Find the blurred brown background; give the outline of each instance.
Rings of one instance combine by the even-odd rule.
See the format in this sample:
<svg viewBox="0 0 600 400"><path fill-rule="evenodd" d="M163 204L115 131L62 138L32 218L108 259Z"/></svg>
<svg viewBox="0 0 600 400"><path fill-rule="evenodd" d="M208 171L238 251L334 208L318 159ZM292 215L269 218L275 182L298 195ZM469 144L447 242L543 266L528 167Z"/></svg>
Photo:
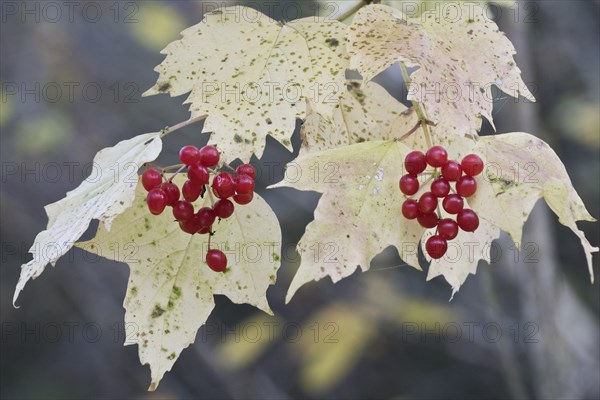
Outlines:
<svg viewBox="0 0 600 400"><path fill-rule="evenodd" d="M282 178L283 165L295 157L269 138L264 159L253 161L264 170L257 190L272 205L283 226L284 255L276 286L269 288L269 299L277 318L268 317L249 306L235 305L220 295L206 327L200 330L195 344L186 350L154 394L145 391L149 383L149 368L140 366L135 346L124 347L123 304L128 267L73 250L25 289L16 311L10 303L22 263L29 261L28 248L47 221L43 206L57 200L83 180L96 151L124 139L185 120L189 116L181 98L139 96L156 81L153 69L164 58L158 52L188 26L201 20L203 11L231 3L190 1L81 1L73 3L42 1L2 1L0 78L1 236L1 398L209 398L599 398L599 284L590 285L583 252L577 238L540 201L525 227L524 242L532 245L519 254L505 236L498 243L503 252L492 266L482 265L449 304L450 288L441 278L425 283L426 274L403 266L395 251L386 251L374 260L371 273L357 273L334 286L328 279L302 288L291 303L284 307L284 295L299 262L292 248L310 220L319 195L264 187ZM531 1L497 9L496 21L518 49L517 62L539 102L531 104L499 94L494 113L498 132L527 131L547 140L564 162L578 191L594 218L600 217L600 112L599 1ZM315 2L285 2L250 3L278 20L314 15ZM167 138L162 160L174 160L181 145L206 143L198 125ZM402 79L395 68L378 79L393 93L402 93ZM599 224L580 223L593 246L600 242ZM341 10L351 2L330 3ZM598 280L598 255L593 258Z"/></svg>

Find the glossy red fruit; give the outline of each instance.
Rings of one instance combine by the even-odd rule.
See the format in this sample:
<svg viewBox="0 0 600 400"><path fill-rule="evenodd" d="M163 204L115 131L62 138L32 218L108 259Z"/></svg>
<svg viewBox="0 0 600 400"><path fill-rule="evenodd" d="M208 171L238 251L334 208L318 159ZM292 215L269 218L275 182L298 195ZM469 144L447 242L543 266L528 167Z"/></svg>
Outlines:
<svg viewBox="0 0 600 400"><path fill-rule="evenodd" d="M202 227L200 219L198 215L199 214L193 214L191 218L187 219L188 220L179 221L179 225L182 231L183 231L189 234L194 234L198 232Z"/></svg>
<svg viewBox="0 0 600 400"><path fill-rule="evenodd" d="M177 221L184 221L190 219L194 214L194 209L193 205L189 202L185 201L177 201L173 206L173 215Z"/></svg>
<svg viewBox="0 0 600 400"><path fill-rule="evenodd" d="M221 172L216 174L212 182L213 193L219 198L224 199L232 196L235 192L234 181L230 174L226 172Z"/></svg>
<svg viewBox="0 0 600 400"><path fill-rule="evenodd" d="M222 251L215 249L210 249L207 253L206 258L206 262L210 269L216 272L225 272L227 265L227 259L225 255Z"/></svg>
<svg viewBox="0 0 600 400"><path fill-rule="evenodd" d="M427 151L426 156L427 163L432 167L436 168L441 167L447 162L447 157L448 155L445 149L441 146L433 146Z"/></svg>
<svg viewBox="0 0 600 400"><path fill-rule="evenodd" d="M143 173L142 178L142 183L145 189L149 191L158 186L162 183L162 178L161 174L157 171L152 169L148 169Z"/></svg>
<svg viewBox="0 0 600 400"><path fill-rule="evenodd" d="M208 226L206 227L202 227L196 232L199 234L207 234L211 233L212 229L212 226Z"/></svg>
<svg viewBox="0 0 600 400"><path fill-rule="evenodd" d="M449 218L446 218L439 221L438 226L438 233L443 239L448 240L452 240L457 236L459 228L458 224L453 220Z"/></svg>
<svg viewBox="0 0 600 400"><path fill-rule="evenodd" d="M450 184L443 178L437 178L432 182L430 187L431 191L431 192L435 197L442 198L448 195L448 194L450 190Z"/></svg>
<svg viewBox="0 0 600 400"><path fill-rule="evenodd" d="M254 179L247 175L239 175L234 178L234 186L236 194L246 194L250 193L254 191L255 185Z"/></svg>
<svg viewBox="0 0 600 400"><path fill-rule="evenodd" d="M442 205L444 210L450 214L458 214L462 210L464 206L464 202L461 196L457 194L451 194L444 198Z"/></svg>
<svg viewBox="0 0 600 400"><path fill-rule="evenodd" d="M484 168L484 164L481 158L474 154L469 154L462 159L461 166L464 173L470 176L477 176L482 172Z"/></svg>
<svg viewBox="0 0 600 400"><path fill-rule="evenodd" d="M217 217L223 219L228 218L233 214L234 210L234 205L230 200L226 199L222 199L217 201L214 205L214 210Z"/></svg>
<svg viewBox="0 0 600 400"><path fill-rule="evenodd" d="M185 200L189 202L194 202L199 198L202 191L202 186L195 183L188 179L182 186L182 193Z"/></svg>
<svg viewBox="0 0 600 400"><path fill-rule="evenodd" d="M477 215L473 210L469 209L464 209L458 213L457 217L457 221L458 225L463 231L470 232L474 232L478 228L479 224L479 219Z"/></svg>
<svg viewBox="0 0 600 400"><path fill-rule="evenodd" d="M188 167L188 178L195 183L201 185L208 184L210 175L206 167L198 164L195 164Z"/></svg>
<svg viewBox="0 0 600 400"><path fill-rule="evenodd" d="M437 226L439 220L437 214L434 213L428 214L419 213L417 220L420 225L425 228L433 228Z"/></svg>
<svg viewBox="0 0 600 400"><path fill-rule="evenodd" d="M255 180L256 178L256 171L254 167L252 165L248 164L239 165L236 169L237 174L242 175L247 175L253 179Z"/></svg>
<svg viewBox="0 0 600 400"><path fill-rule="evenodd" d="M460 164L455 161L447 161L442 167L442 174L445 179L450 182L454 182L459 180L462 175L462 169Z"/></svg>
<svg viewBox="0 0 600 400"><path fill-rule="evenodd" d="M430 192L426 192L419 198L418 203L418 207L420 212L424 214L430 214L434 212L437 208L438 202L437 198Z"/></svg>
<svg viewBox="0 0 600 400"><path fill-rule="evenodd" d="M166 182L161 185L161 189L164 191L167 196L167 204L168 206L172 206L179 200L180 196L180 191L177 185L176 185L171 182Z"/></svg>
<svg viewBox="0 0 600 400"><path fill-rule="evenodd" d="M150 190L148 194L146 199L148 207L150 211L153 215L158 215L162 213L167 205L167 195L162 189L158 188L153 188L155 189Z"/></svg>
<svg viewBox="0 0 600 400"><path fill-rule="evenodd" d="M192 165L196 164L200 162L200 152L195 146L189 145L181 148L179 152L179 158L181 162L187 165Z"/></svg>
<svg viewBox="0 0 600 400"><path fill-rule="evenodd" d="M216 218L216 215L213 209L208 207L203 207L197 213L202 227L211 227L214 222Z"/></svg>
<svg viewBox="0 0 600 400"><path fill-rule="evenodd" d="M427 164L425 155L419 151L413 151L408 153L405 159L404 163L405 169L407 174L414 175L418 175L426 169Z"/></svg>
<svg viewBox="0 0 600 400"><path fill-rule="evenodd" d="M402 206L402 213L405 218L409 220L412 220L418 217L419 214L417 202L413 199L409 199L405 201L404 202Z"/></svg>
<svg viewBox="0 0 600 400"><path fill-rule="evenodd" d="M477 184L474 178L470 176L466 175L459 179L459 180L456 184L456 192L461 196L466 198L472 196L476 192L477 188Z"/></svg>
<svg viewBox="0 0 600 400"><path fill-rule="evenodd" d="M416 176L407 174L401 177L399 184L400 189L405 195L409 196L413 195L418 192L419 186L419 182Z"/></svg>
<svg viewBox="0 0 600 400"><path fill-rule="evenodd" d="M237 194L233 196L233 200L238 204L240 205L244 205L250 203L253 199L253 192L246 194Z"/></svg>
<svg viewBox="0 0 600 400"><path fill-rule="evenodd" d="M431 258L436 259L442 258L445 253L446 253L448 245L447 246L447 241L438 235L434 235L427 240L425 247L427 252Z"/></svg>
<svg viewBox="0 0 600 400"><path fill-rule="evenodd" d="M204 146L200 151L200 164L208 168L213 167L218 164L219 158L219 152L216 147L212 146Z"/></svg>

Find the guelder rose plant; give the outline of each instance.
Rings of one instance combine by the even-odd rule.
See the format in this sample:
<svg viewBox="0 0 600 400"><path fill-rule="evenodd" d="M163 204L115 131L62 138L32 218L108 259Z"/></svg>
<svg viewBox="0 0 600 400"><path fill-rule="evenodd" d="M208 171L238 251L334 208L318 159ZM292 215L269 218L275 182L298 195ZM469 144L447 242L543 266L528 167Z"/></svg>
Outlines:
<svg viewBox="0 0 600 400"><path fill-rule="evenodd" d="M273 186L320 192L322 197L296 249L303 259L287 293L287 303L302 285L328 277L335 283L359 269L368 270L372 259L390 245L396 247L405 263L420 270L422 262L430 262L427 279L442 275L451 284L453 296L482 259L490 262L489 246L475 257L446 258L449 243L468 254L467 243L489 244L504 231L519 245L523 226L537 200L542 196L561 221L580 238L593 282L592 253L597 252L577 226L575 221L594 221L578 196L560 159L545 142L527 133L517 132L478 137L483 116L493 125L490 81L507 94L535 100L523 82L514 60L515 48L493 22L465 10L460 19L412 18L391 7L372 4L360 9L349 26L337 21L313 17L281 23L246 7L222 8L206 14L200 23L182 32L183 38L164 48L165 60L157 67L158 81L145 95L165 93L175 97L189 92L191 119L158 132L140 135L99 151L94 160L101 174L100 179L86 180L63 199L47 206L48 227L36 236L31 261L23 265L14 296L14 303L28 281L34 279L75 245L93 253L130 265L129 282L124 302L126 322L138 327L137 334L124 344L138 344L140 360L151 367L150 390L154 390L184 348L191 344L214 307L213 294L224 294L237 303L247 303L271 314L266 297L267 286L274 284L280 263L281 232L278 221L268 204L254 190L255 169L246 163L234 170L229 161L262 157L268 135L292 151L291 140L297 119L302 119L300 155L288 167L284 180ZM210 134L209 144L199 150L193 143L179 151L180 164L164 167L151 164L161 152L165 136L203 119L203 132ZM410 109L396 100L371 78L398 62L409 89ZM258 258L226 257L247 244L262 246ZM94 218L101 221L94 240L76 243ZM511 166L530 162L538 167L533 180ZM447 95L440 82L468 89ZM126 173L132 164L141 170L142 182ZM347 70L359 71L362 80L346 80ZM334 253L324 248L323 243L336 243ZM117 252L110 250L114 242L124 247ZM419 260L418 245L422 246L425 260ZM227 90L245 94L232 99Z"/></svg>

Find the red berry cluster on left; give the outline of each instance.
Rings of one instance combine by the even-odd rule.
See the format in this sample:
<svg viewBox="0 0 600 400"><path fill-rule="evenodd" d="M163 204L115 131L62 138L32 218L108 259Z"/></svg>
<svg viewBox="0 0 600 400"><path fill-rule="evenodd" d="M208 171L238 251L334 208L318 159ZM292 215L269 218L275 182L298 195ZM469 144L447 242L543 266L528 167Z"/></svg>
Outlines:
<svg viewBox="0 0 600 400"><path fill-rule="evenodd" d="M474 195L478 186L474 178L483 171L484 165L480 157L474 154L470 154L464 157L460 163L448 159L447 151L441 146L433 146L424 154L419 151L413 151L407 154L404 164L407 174L401 177L399 184L401 192L407 196L411 196L417 193L420 187L418 175L424 172L428 165L435 169L430 174L431 185L430 190L422 194L418 200L410 198L405 201L402 206L402 213L404 217L410 220L416 219L420 225L426 228L436 228L436 234L428 239L425 245L426 252L434 259L439 259L446 253L448 246L447 241L455 238L458 234L459 228L467 232L473 232L479 227L479 220L477 215L473 210L464 208L464 199ZM441 199L443 209L449 214L456 215L456 221L450 218L442 218L438 207Z"/></svg>
<svg viewBox="0 0 600 400"><path fill-rule="evenodd" d="M215 146L205 146L200 149L194 146L188 145L180 149L179 158L182 164L160 169L180 168L169 180L163 180L163 175L156 169L147 169L142 176L142 184L148 192L146 200L149 211L154 215L160 215L167 206L171 206L173 215L181 230L189 234L213 234L213 225L216 219L227 219L234 213L234 202L242 206L252 201L254 192L256 173L255 169L249 164L240 165L233 174L228 172L219 172L217 168L221 156ZM218 272L226 271L227 259L222 251L215 249L209 249L206 256L206 262L211 269ZM202 207L196 213L193 204L199 198L203 198L209 184L212 193L219 200L215 201L210 193L212 207ZM187 179L180 189L172 180L174 176L187 169Z"/></svg>

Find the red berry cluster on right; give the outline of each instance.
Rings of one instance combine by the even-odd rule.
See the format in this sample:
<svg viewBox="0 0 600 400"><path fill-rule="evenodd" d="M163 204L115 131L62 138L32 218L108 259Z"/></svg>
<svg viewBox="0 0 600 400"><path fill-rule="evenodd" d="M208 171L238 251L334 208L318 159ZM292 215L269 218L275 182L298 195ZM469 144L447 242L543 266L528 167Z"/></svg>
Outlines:
<svg viewBox="0 0 600 400"><path fill-rule="evenodd" d="M422 194L418 200L409 197L402 205L402 215L409 220L417 219L420 225L429 229L436 227L436 234L428 239L425 245L427 253L434 259L439 259L446 253L448 246L447 241L455 238L458 234L459 228L467 232L473 232L479 227L479 220L477 215L473 210L464 208L464 199L474 195L477 189L477 184L474 178L483 171L484 165L480 157L474 154L470 154L464 157L460 163L448 159L447 151L441 146L433 146L424 154L419 151L411 151L405 158L404 164L407 174L401 177L399 184L401 192L407 196L412 196L417 193L420 187L418 175L424 172L428 165L434 168L431 177L430 190ZM456 215L456 220L449 218L442 218L438 208L441 199L443 209L449 214Z"/></svg>

